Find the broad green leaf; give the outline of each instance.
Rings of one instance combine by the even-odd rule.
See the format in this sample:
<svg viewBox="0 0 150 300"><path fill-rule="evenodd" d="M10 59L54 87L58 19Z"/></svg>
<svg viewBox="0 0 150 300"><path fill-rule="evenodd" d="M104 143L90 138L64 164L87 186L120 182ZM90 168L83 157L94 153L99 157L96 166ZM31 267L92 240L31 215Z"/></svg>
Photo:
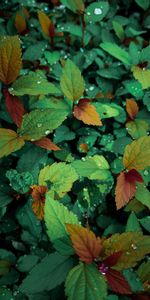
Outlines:
<svg viewBox="0 0 150 300"><path fill-rule="evenodd" d="M99 1L92 3L87 7L85 11L85 15L84 17L86 22L99 22L107 15L109 8L109 3L106 1Z"/></svg>
<svg viewBox="0 0 150 300"><path fill-rule="evenodd" d="M143 262L138 269L137 272L139 276L139 277L143 283L149 280L150 276L150 260L146 261L148 262Z"/></svg>
<svg viewBox="0 0 150 300"><path fill-rule="evenodd" d="M68 114L68 110L62 110L61 108L57 107L53 109L37 109L23 116L23 120L21 126L18 130L18 134L24 138L26 140L35 141L33 140L38 140L42 137L47 135L59 126L61 125L61 124L65 119Z"/></svg>
<svg viewBox="0 0 150 300"><path fill-rule="evenodd" d="M66 287L65 291L67 296L68 296L68 300L74 300L78 299L83 300L106 300L107 294L107 287L106 282L104 276L101 275L95 266L91 264L87 265L87 264L80 263L80 264L73 268L69 273L66 280L65 287Z"/></svg>
<svg viewBox="0 0 150 300"><path fill-rule="evenodd" d="M19 96L28 95L35 95L33 96L39 95L56 94L60 94L60 92L58 88L53 84L47 81L47 80L42 73L41 73L36 72L31 74L22 76L17 79L9 89L9 92L13 95Z"/></svg>
<svg viewBox="0 0 150 300"><path fill-rule="evenodd" d="M149 166L150 166L150 136L144 136L134 141L130 144L126 146L123 158L123 163L126 169L130 170L132 169L139 170L143 170Z"/></svg>
<svg viewBox="0 0 150 300"><path fill-rule="evenodd" d="M141 69L141 68L137 66L133 66L131 70L132 70L133 74L133 75L135 78L136 79L141 83L143 89L148 89L150 86L150 69Z"/></svg>
<svg viewBox="0 0 150 300"><path fill-rule="evenodd" d="M99 114L101 119L115 117L119 116L120 113L122 109L121 107L113 103L107 104L105 104L97 102L98 103L93 103L94 107L95 105L96 110Z"/></svg>
<svg viewBox="0 0 150 300"><path fill-rule="evenodd" d="M130 121L126 123L126 128L129 134L133 139L137 139L143 136L147 136L147 133L149 126L147 122L143 120L138 120L138 119L134 121Z"/></svg>
<svg viewBox="0 0 150 300"><path fill-rule="evenodd" d="M79 99L83 94L85 87L84 79L83 78L80 71L76 65L70 60L68 59L65 64L64 68L63 69L63 73L61 77L60 85L63 92L66 97L70 100L74 101Z"/></svg>
<svg viewBox="0 0 150 300"><path fill-rule="evenodd" d="M23 138L18 136L16 132L8 129L0 128L0 158L4 156L6 156L18 150L23 147L24 143L24 139Z"/></svg>
<svg viewBox="0 0 150 300"><path fill-rule="evenodd" d="M12 291L8 288L4 286L3 286L1 287L0 288L0 292L1 300L8 300L13 299Z"/></svg>
<svg viewBox="0 0 150 300"><path fill-rule="evenodd" d="M38 263L39 259L40 258L36 255L23 255L25 256L20 256L17 262L17 269L21 272L28 272Z"/></svg>
<svg viewBox="0 0 150 300"><path fill-rule="evenodd" d="M68 8L74 12L82 13L84 10L84 1L82 0L61 0L62 3L68 7Z"/></svg>
<svg viewBox="0 0 150 300"><path fill-rule="evenodd" d="M136 199L144 205L150 209L150 193L148 189L143 185L145 184L137 183L137 190L135 196Z"/></svg>
<svg viewBox="0 0 150 300"><path fill-rule="evenodd" d="M125 87L127 91L128 92L138 100L142 98L144 96L144 92L143 92L141 83L135 80L133 80L129 79L131 80L127 80L123 82L123 84Z"/></svg>
<svg viewBox="0 0 150 300"><path fill-rule="evenodd" d="M130 65L131 65L131 58L129 54L124 49L120 47L116 44L115 43L105 42L106 43L101 43L100 45L103 50L107 52L111 55L119 60L125 64Z"/></svg>
<svg viewBox="0 0 150 300"><path fill-rule="evenodd" d="M50 239L53 242L56 249L63 254L71 254L74 252L72 248L71 242L66 227L66 223L73 224L79 224L79 222L77 216L66 208L65 206L56 200L54 200L47 194L46 202L45 207L45 215L44 217L47 229L47 232Z"/></svg>
<svg viewBox="0 0 150 300"><path fill-rule="evenodd" d="M148 0L135 0L135 1L139 6L145 10L147 10L150 4L150 1Z"/></svg>
<svg viewBox="0 0 150 300"><path fill-rule="evenodd" d="M94 155L96 156L83 158L80 160L76 160L72 162L72 165L75 169L79 176L86 177L87 177L92 180L107 180L110 175L109 170L109 166L106 160L103 156L99 155Z"/></svg>
<svg viewBox="0 0 150 300"><path fill-rule="evenodd" d="M11 266L10 262L5 260L0 260L0 276L3 276L7 274L8 273Z"/></svg>
<svg viewBox="0 0 150 300"><path fill-rule="evenodd" d="M33 61L41 58L43 54L43 49L44 51L47 45L46 41L42 41L40 42L36 42L36 44L29 46L26 50L23 55L23 59L26 60Z"/></svg>
<svg viewBox="0 0 150 300"><path fill-rule="evenodd" d="M124 276L128 282L130 286L133 293L141 293L139 292L143 291L143 285L141 281L139 279L138 275L134 270L130 269L126 270L124 270L123 273Z"/></svg>
<svg viewBox="0 0 150 300"><path fill-rule="evenodd" d="M47 185L49 182L51 185L51 189L49 190L53 193L52 194L56 192L59 197L63 197L65 193L70 191L75 180L76 181L78 179L78 175L75 170L72 166L63 162L59 162L61 163L55 163L51 165L48 165L41 170L39 176L39 185Z"/></svg>
<svg viewBox="0 0 150 300"><path fill-rule="evenodd" d="M150 237L148 236L144 236L142 233L138 232L124 232L126 233L118 234L118 233L113 235L109 238L104 241L103 246L103 253L104 257L107 257L117 251L122 251L122 254L117 263L114 267L116 270L120 270L127 269L134 266L148 254L150 253Z"/></svg>
<svg viewBox="0 0 150 300"><path fill-rule="evenodd" d="M46 290L49 291L53 289L64 281L68 273L72 266L72 259L66 256L63 256L56 252L51 254L50 254L43 259L42 260L39 264L34 267L31 272L23 281L19 289L22 293L29 294L33 294L41 292Z"/></svg>
<svg viewBox="0 0 150 300"><path fill-rule="evenodd" d="M127 221L126 230L126 232L140 232L142 231L138 220L135 213L133 212L132 211Z"/></svg>

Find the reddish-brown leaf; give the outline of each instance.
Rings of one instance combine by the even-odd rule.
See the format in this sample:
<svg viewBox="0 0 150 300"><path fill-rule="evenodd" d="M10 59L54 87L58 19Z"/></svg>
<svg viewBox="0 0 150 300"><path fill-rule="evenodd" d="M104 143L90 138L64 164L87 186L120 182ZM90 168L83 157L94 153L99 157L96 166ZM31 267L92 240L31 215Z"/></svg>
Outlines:
<svg viewBox="0 0 150 300"><path fill-rule="evenodd" d="M74 248L76 253L80 258L80 260L88 264L92 263L93 259L99 256L102 248L101 244L101 240L98 236L98 239L93 232L86 228L82 227L78 225L72 224L67 224L66 226L68 231Z"/></svg>
<svg viewBox="0 0 150 300"><path fill-rule="evenodd" d="M41 139L33 142L33 143L38 146L45 149L50 150L56 151L61 150L57 145L52 142L49 138L44 137Z"/></svg>
<svg viewBox="0 0 150 300"><path fill-rule="evenodd" d="M149 300L150 298L148 294L139 294L137 295L138 294L132 296L132 298L134 300Z"/></svg>
<svg viewBox="0 0 150 300"><path fill-rule="evenodd" d="M96 110L94 106L91 104L89 99L85 98L79 101L78 105L74 106L74 110L73 113L75 117L79 120L83 121L85 124L92 125L102 126L102 123L100 119L99 115Z"/></svg>
<svg viewBox="0 0 150 300"><path fill-rule="evenodd" d="M31 193L33 200L32 204L32 208L35 214L39 220L42 220L44 216L44 209L45 199L45 195L47 191L47 187L45 186L39 186L35 185L30 188L32 189Z"/></svg>
<svg viewBox="0 0 150 300"><path fill-rule="evenodd" d="M117 179L117 183L116 187L115 192L116 197L115 198L117 209L119 209L126 205L129 201L135 194L136 190L136 182L143 182L143 180L141 176L137 171L133 169L126 173L122 172L120 174Z"/></svg>
<svg viewBox="0 0 150 300"><path fill-rule="evenodd" d="M15 21L15 25L17 32L21 34L26 31L26 21L24 17L20 14L17 12L16 14Z"/></svg>
<svg viewBox="0 0 150 300"><path fill-rule="evenodd" d="M104 264L105 264L110 267L112 267L116 265L119 260L120 256L121 258L122 252L123 251L117 251L119 252L115 252L104 260Z"/></svg>
<svg viewBox="0 0 150 300"><path fill-rule="evenodd" d="M82 152L87 153L89 150L88 145L85 143L81 143L79 146Z"/></svg>
<svg viewBox="0 0 150 300"><path fill-rule="evenodd" d="M131 288L130 287L128 283L122 274L118 271L111 269L109 269L105 276L106 276L108 283L112 290L116 293L125 295L132 294Z"/></svg>
<svg viewBox="0 0 150 300"><path fill-rule="evenodd" d="M14 96L9 93L7 89L6 88L3 92L4 94L6 107L8 112L15 124L19 127L21 125L23 116L26 112L22 102L17 96Z"/></svg>
<svg viewBox="0 0 150 300"><path fill-rule="evenodd" d="M134 120L139 110L138 106L135 100L131 99L127 99L126 102L126 110L131 120Z"/></svg>

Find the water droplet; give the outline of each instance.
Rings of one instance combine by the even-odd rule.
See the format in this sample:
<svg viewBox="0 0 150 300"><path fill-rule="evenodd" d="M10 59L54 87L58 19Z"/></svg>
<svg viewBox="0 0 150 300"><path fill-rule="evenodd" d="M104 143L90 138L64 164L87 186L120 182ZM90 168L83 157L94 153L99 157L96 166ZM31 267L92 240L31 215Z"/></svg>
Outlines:
<svg viewBox="0 0 150 300"><path fill-rule="evenodd" d="M94 13L96 15L101 15L102 13L102 9L100 8L95 8Z"/></svg>
<svg viewBox="0 0 150 300"><path fill-rule="evenodd" d="M38 123L37 126L38 128L42 127L42 123Z"/></svg>
<svg viewBox="0 0 150 300"><path fill-rule="evenodd" d="M131 244L132 249L135 250L137 249L137 246L135 244Z"/></svg>
<svg viewBox="0 0 150 300"><path fill-rule="evenodd" d="M36 140L32 138L31 141L35 141Z"/></svg>
<svg viewBox="0 0 150 300"><path fill-rule="evenodd" d="M40 84L41 82L42 81L37 81L37 84Z"/></svg>
<svg viewBox="0 0 150 300"><path fill-rule="evenodd" d="M47 136L50 132L50 130L46 130L45 133Z"/></svg>
<svg viewBox="0 0 150 300"><path fill-rule="evenodd" d="M91 91L93 91L94 90L94 86L90 86L89 89Z"/></svg>
<svg viewBox="0 0 150 300"><path fill-rule="evenodd" d="M87 12L87 15L90 16L92 14L89 12Z"/></svg>
<svg viewBox="0 0 150 300"><path fill-rule="evenodd" d="M144 173L145 177L146 176L149 174L147 170L145 170Z"/></svg>
<svg viewBox="0 0 150 300"><path fill-rule="evenodd" d="M83 157L80 159L83 161L85 161L85 158Z"/></svg>

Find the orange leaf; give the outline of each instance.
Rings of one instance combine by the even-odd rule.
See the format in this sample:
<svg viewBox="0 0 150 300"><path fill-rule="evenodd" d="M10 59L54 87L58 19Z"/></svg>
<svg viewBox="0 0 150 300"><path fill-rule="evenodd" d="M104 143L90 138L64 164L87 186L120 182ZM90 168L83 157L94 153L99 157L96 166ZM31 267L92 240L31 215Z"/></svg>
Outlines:
<svg viewBox="0 0 150 300"><path fill-rule="evenodd" d="M78 105L74 106L74 110L73 113L74 115L77 119L82 121L86 124L90 125L94 125L101 126L102 124L102 123L100 119L99 115L96 110L95 107L91 104L89 99L85 98L79 101Z"/></svg>
<svg viewBox="0 0 150 300"><path fill-rule="evenodd" d="M85 143L81 143L79 146L82 152L87 153L89 150L88 145Z"/></svg>
<svg viewBox="0 0 150 300"><path fill-rule="evenodd" d="M24 17L20 14L18 12L16 13L15 22L15 26L17 30L18 33L22 33L26 31L26 21Z"/></svg>
<svg viewBox="0 0 150 300"><path fill-rule="evenodd" d="M12 130L1 128L0 129L0 158L4 156L6 156L13 152L18 150L23 147L24 143L24 142L23 138L18 136L16 132Z"/></svg>
<svg viewBox="0 0 150 300"><path fill-rule="evenodd" d="M93 232L86 228L82 227L78 225L72 224L67 224L66 226L70 236L74 248L76 253L80 258L80 260L88 264L92 263L92 262L95 258L99 256L100 253L102 248L101 243L101 241L99 237L97 238Z"/></svg>
<svg viewBox="0 0 150 300"><path fill-rule="evenodd" d="M140 174L135 170L131 170L127 173L121 172L117 179L117 183L115 191L116 198L115 198L117 209L117 210L121 208L127 204L131 198L135 195L136 189L136 182L143 182L143 180Z"/></svg>
<svg viewBox="0 0 150 300"><path fill-rule="evenodd" d="M33 142L33 143L38 146L45 149L50 150L56 151L61 150L57 145L52 142L49 138L44 137L41 139Z"/></svg>
<svg viewBox="0 0 150 300"><path fill-rule="evenodd" d="M39 220L42 220L44 216L44 209L45 199L45 195L47 191L47 187L43 186L39 186L35 185L31 187L32 189L31 195L32 195L33 200L32 204L32 208L35 214Z"/></svg>
<svg viewBox="0 0 150 300"><path fill-rule="evenodd" d="M23 7L22 9L25 17L27 18L25 19L29 19L30 15L30 14L27 8Z"/></svg>
<svg viewBox="0 0 150 300"><path fill-rule="evenodd" d="M21 125L23 116L25 114L25 110L22 101L16 96L14 96L9 93L7 89L4 90L5 101L6 107L8 112L15 124L19 127Z"/></svg>
<svg viewBox="0 0 150 300"><path fill-rule="evenodd" d="M131 99L127 99L126 102L126 110L129 116L132 120L134 120L139 110L138 106L135 100Z"/></svg>
<svg viewBox="0 0 150 300"><path fill-rule="evenodd" d="M38 16L39 22L41 26L43 32L46 36L50 37L52 33L52 22L49 18L44 12L40 11L38 11ZM54 35L54 32L53 33Z"/></svg>
<svg viewBox="0 0 150 300"><path fill-rule="evenodd" d="M5 36L0 39L0 80L6 84L9 84L13 82L18 77L21 66L21 52L20 41L18 37L19 36L9 36L5 37Z"/></svg>

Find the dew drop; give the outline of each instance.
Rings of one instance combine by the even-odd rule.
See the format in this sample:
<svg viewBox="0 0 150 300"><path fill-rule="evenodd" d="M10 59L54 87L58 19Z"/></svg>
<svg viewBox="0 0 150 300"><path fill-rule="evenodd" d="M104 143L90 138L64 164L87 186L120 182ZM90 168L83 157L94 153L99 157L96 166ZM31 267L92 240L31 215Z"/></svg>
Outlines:
<svg viewBox="0 0 150 300"><path fill-rule="evenodd" d="M137 249L137 246L135 244L131 244L132 249L135 250Z"/></svg>
<svg viewBox="0 0 150 300"><path fill-rule="evenodd" d="M45 133L47 135L51 132L48 130L46 130Z"/></svg>
<svg viewBox="0 0 150 300"><path fill-rule="evenodd" d="M102 13L102 12L101 8L95 8L94 13L96 15L101 15Z"/></svg>
<svg viewBox="0 0 150 300"><path fill-rule="evenodd" d="M42 127L42 123L38 123L37 126L38 128Z"/></svg>
<svg viewBox="0 0 150 300"><path fill-rule="evenodd" d="M41 82L42 81L37 81L37 84L40 84Z"/></svg>
<svg viewBox="0 0 150 300"><path fill-rule="evenodd" d="M87 12L87 15L90 16L92 14L89 12Z"/></svg>

